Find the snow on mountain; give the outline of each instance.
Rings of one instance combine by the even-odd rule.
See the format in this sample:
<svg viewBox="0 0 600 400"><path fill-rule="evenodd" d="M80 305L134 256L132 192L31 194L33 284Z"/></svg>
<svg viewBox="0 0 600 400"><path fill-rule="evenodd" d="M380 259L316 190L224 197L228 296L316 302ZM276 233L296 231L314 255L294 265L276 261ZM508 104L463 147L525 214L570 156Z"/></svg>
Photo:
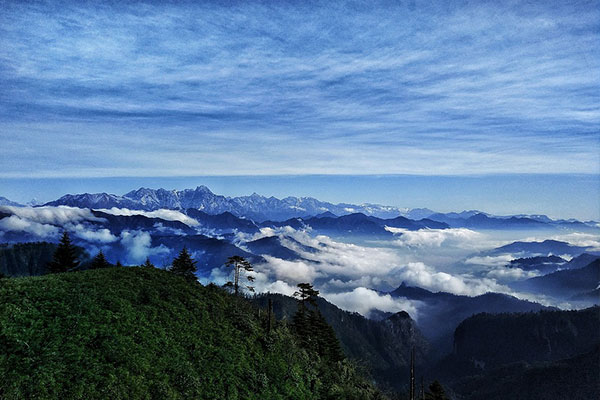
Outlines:
<svg viewBox="0 0 600 400"><path fill-rule="evenodd" d="M199 186L195 189L173 190L141 188L127 193L121 196L106 193L66 195L45 205L66 205L84 208L97 208L109 209L115 207L151 211L159 209L173 209L177 210L194 209L200 210L208 214L220 214L224 212L230 212L238 216L244 216L258 221L271 220L283 220L291 218L317 215L328 211L337 215L341 215L358 212L377 217L386 218L394 217L406 212L406 209L372 204L357 205L345 204L334 204L320 201L310 197L287 197L282 199L262 196L255 193L249 196L229 197L215 194L205 186Z"/></svg>

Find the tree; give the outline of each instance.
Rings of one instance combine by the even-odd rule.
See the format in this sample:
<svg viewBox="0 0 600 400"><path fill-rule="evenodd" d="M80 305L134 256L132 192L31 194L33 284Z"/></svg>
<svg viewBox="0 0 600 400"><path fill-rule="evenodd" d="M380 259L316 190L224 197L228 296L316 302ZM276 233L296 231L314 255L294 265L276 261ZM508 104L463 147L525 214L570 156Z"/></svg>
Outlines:
<svg viewBox="0 0 600 400"><path fill-rule="evenodd" d="M115 267L119 268L123 267L123 264L119 261L121 260L118 260L115 265Z"/></svg>
<svg viewBox="0 0 600 400"><path fill-rule="evenodd" d="M425 394L425 399L428 400L448 400L448 397L446 395L442 385L436 380L434 382L429 385L429 390L430 391Z"/></svg>
<svg viewBox="0 0 600 400"><path fill-rule="evenodd" d="M142 267L151 268L155 268L155 265L151 263L152 262L148 259L150 258L146 258L145 263L141 265Z"/></svg>
<svg viewBox="0 0 600 400"><path fill-rule="evenodd" d="M50 273L59 273L72 270L78 267L80 263L77 259L75 246L73 245L67 232L65 231L54 253L52 261L49 262L48 267Z"/></svg>
<svg viewBox="0 0 600 400"><path fill-rule="evenodd" d="M319 293L310 283L299 283L298 290L293 295L299 299L298 309L292 320L292 324L299 338L302 345L306 348L311 348L328 361L340 361L344 359L343 353L334 331L321 314L317 306L317 300Z"/></svg>
<svg viewBox="0 0 600 400"><path fill-rule="evenodd" d="M111 265L106 259L102 251L100 251L93 259L90 265L90 269L96 269L107 268L111 267Z"/></svg>
<svg viewBox="0 0 600 400"><path fill-rule="evenodd" d="M195 273L197 270L196 265L196 261L194 261L189 253L184 246L177 258L174 259L171 267L170 271L175 274L180 275L187 279L191 281L195 281L196 279Z"/></svg>
<svg viewBox="0 0 600 400"><path fill-rule="evenodd" d="M308 283L301 283L297 285L299 289L298 291L294 292L293 296L299 299L298 309L295 315L294 315L292 323L296 331L303 340L308 340L310 327L308 304L316 308L316 300L320 291L314 289L312 284Z"/></svg>
<svg viewBox="0 0 600 400"><path fill-rule="evenodd" d="M247 275L248 272L254 272L253 268L249 261L244 258L240 256L230 256L225 265L229 267L233 268L233 280L226 283L225 286L234 288L234 294L237 296L239 293L241 275L243 272L246 276L246 279L250 282L254 282L255 277L251 275ZM254 292L255 288L249 285L245 285L243 286L251 292Z"/></svg>
<svg viewBox="0 0 600 400"><path fill-rule="evenodd" d="M313 285L309 283L301 283L297 285L299 289L298 291L294 292L293 296L298 298L300 300L300 304L306 311L307 307L307 303L312 305L316 307L316 301L319 295L319 291L314 289Z"/></svg>

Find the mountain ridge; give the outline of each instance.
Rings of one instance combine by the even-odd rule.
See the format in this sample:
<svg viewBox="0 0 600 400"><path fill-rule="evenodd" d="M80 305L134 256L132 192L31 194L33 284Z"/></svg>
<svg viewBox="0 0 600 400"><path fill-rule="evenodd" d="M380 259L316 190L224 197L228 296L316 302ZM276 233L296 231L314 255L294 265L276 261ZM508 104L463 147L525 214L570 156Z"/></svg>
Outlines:
<svg viewBox="0 0 600 400"><path fill-rule="evenodd" d="M596 221L581 221L570 219L562 219L554 220L543 214L497 216L477 210L467 210L460 212L441 213L425 208L416 208L412 209L369 203L356 204L344 203L333 203L319 200L313 197L297 197L289 196L279 199L273 196L268 197L255 193L245 196L232 197L215 194L206 185L199 185L195 189L169 190L161 188L155 189L141 187L121 195L102 193L67 194L55 200L42 204L48 206L64 205L85 208L125 208L148 211L152 211L164 208L178 210L195 209L210 214L220 214L224 212L230 212L239 217L247 217L257 222L272 221L282 221L294 218L304 218L320 216L340 216L358 213L385 219L403 217L415 220L427 219L446 224L454 228L505 229L558 228L598 229Z"/></svg>

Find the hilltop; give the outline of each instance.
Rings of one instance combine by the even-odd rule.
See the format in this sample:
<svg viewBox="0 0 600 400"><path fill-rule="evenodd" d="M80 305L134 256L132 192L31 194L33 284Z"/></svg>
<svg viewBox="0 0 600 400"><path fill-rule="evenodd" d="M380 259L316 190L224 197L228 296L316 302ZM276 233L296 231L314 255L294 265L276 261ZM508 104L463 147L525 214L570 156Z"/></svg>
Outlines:
<svg viewBox="0 0 600 400"><path fill-rule="evenodd" d="M267 334L264 313L244 299L235 297L215 285L204 286L185 280L168 272L152 268L132 267L101 269L51 275L0 280L0 373L3 377L0 387L0 399L32 398L57 399L83 398L88 399L270 399L372 398L378 392L346 361L331 362L310 349L302 348L286 323L279 323Z"/></svg>

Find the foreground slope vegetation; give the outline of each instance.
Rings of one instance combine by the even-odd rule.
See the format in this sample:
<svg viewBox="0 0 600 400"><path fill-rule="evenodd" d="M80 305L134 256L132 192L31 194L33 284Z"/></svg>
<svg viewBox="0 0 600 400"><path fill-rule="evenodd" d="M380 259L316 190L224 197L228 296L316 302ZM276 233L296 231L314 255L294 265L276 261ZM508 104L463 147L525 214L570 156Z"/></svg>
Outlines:
<svg viewBox="0 0 600 400"><path fill-rule="evenodd" d="M236 298L215 285L204 286L155 268L134 267L93 270L62 274L0 280L0 382L0 399L73 399L367 399L381 396L355 370L347 361L332 361L300 346L301 341L285 323L279 323L267 334L265 315L242 298Z"/></svg>

